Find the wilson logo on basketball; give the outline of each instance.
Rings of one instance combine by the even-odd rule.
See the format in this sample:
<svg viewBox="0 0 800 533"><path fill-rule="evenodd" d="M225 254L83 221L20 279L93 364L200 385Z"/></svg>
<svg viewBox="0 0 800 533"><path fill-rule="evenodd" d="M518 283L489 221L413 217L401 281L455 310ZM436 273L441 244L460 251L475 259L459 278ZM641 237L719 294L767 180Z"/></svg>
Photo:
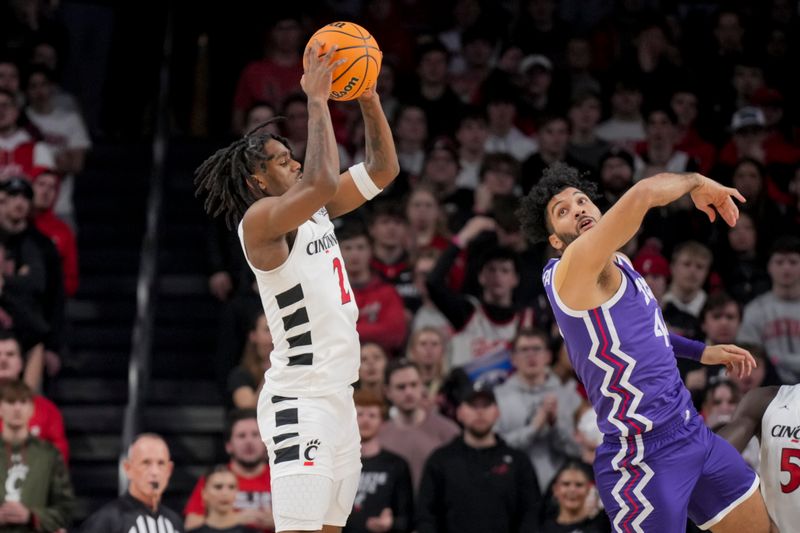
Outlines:
<svg viewBox="0 0 800 533"><path fill-rule="evenodd" d="M345 87L340 91L332 91L331 94L334 98L340 98L348 94L356 85L360 81L360 77L352 77Z"/></svg>

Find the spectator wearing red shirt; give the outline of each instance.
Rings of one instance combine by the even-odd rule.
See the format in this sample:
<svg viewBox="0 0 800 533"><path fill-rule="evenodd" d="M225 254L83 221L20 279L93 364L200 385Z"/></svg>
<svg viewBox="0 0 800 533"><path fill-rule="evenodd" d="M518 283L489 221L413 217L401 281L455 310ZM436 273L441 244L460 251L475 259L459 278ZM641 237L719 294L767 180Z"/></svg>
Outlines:
<svg viewBox="0 0 800 533"><path fill-rule="evenodd" d="M787 137L781 129L784 125L785 108L783 95L777 90L766 87L761 87L754 92L751 99L752 104L760 109L764 115L766 132L764 143L765 151L771 154L779 163L793 164L800 161L800 148L787 141Z"/></svg>
<svg viewBox="0 0 800 533"><path fill-rule="evenodd" d="M392 284L397 290L403 300L405 306L413 310L420 306L419 295L413 284L412 265L409 256L409 225L404 213L403 205L393 200L384 200L376 202L370 214L368 230L372 241L372 256L370 264L371 269L380 275L382 279Z"/></svg>
<svg viewBox="0 0 800 533"><path fill-rule="evenodd" d="M350 283L359 311L357 327L361 342L375 342L389 352L397 353L405 342L407 321L402 299L393 285L381 279L370 267L372 253L369 237L363 224L352 220L337 232L342 254Z"/></svg>
<svg viewBox="0 0 800 533"><path fill-rule="evenodd" d="M800 162L800 149L771 136L766 128L766 121L763 111L756 107L743 107L734 113L731 122L732 137L720 152L720 163L732 168L742 157L750 157L766 165L770 165L774 163L790 165Z"/></svg>
<svg viewBox="0 0 800 533"><path fill-rule="evenodd" d="M240 524L247 525L265 533L274 532L274 524L272 512L270 475L265 447L261 439L254 409L233 410L228 416L225 434L226 441L225 448L231 459L229 467L238 480L238 491L234 505L239 514ZM203 490L205 486L205 475L198 480L184 510L185 518L185 529L190 530L205 524L206 510L203 498Z"/></svg>
<svg viewBox="0 0 800 533"><path fill-rule="evenodd" d="M244 122L246 110L259 100L265 100L279 107L286 96L297 89L297 84L303 73L301 50L302 29L299 20L290 16L285 16L275 21L269 30L268 55L260 60L254 61L245 66L239 78L235 92L232 121L232 131L240 131Z"/></svg>
<svg viewBox="0 0 800 533"><path fill-rule="evenodd" d="M5 89L0 89L0 179L6 179L10 176L17 175L33 176L45 169L55 168L55 158L47 145L34 139L29 132L19 127L18 122L20 111L15 94Z"/></svg>
<svg viewBox="0 0 800 533"><path fill-rule="evenodd" d="M63 418L58 408L53 402L41 395L36 394L33 398L34 411L28 425L31 435L50 442L59 450L66 465L69 458L69 446L65 433ZM20 345L11 332L0 332L0 385L21 379L23 367L23 360ZM2 422L0 418L0 430L2 430Z"/></svg>
<svg viewBox="0 0 800 533"><path fill-rule="evenodd" d="M695 126L698 115L698 96L695 90L687 87L680 87L673 92L670 101L670 106L677 117L678 122L677 127L679 140L675 147L676 150L684 152L697 161L701 173L706 174L710 172L716 160L716 148L710 143L705 141L700 135Z"/></svg>
<svg viewBox="0 0 800 533"><path fill-rule="evenodd" d="M32 205L35 227L42 233L51 239L56 248L61 259L64 281L65 294L69 297L75 296L79 284L78 253L75 235L69 225L55 215L53 208L58 197L59 187L59 176L54 172L47 170L38 175L33 181L33 198Z"/></svg>

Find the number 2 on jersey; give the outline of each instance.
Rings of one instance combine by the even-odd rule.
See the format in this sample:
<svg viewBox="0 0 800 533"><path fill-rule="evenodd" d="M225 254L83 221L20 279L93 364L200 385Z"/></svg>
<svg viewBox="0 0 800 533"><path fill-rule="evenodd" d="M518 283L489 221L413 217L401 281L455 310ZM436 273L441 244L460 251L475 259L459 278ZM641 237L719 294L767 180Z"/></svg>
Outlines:
<svg viewBox="0 0 800 533"><path fill-rule="evenodd" d="M800 486L800 449L792 448L783 448L781 452L781 471L785 472L789 472L790 476L788 483L780 485L782 492L786 494L793 492ZM791 460L796 458L796 462Z"/></svg>
<svg viewBox="0 0 800 533"><path fill-rule="evenodd" d="M340 258L336 257L333 260L333 270L337 273L338 277L339 285L341 293L341 299L343 305L351 301L351 296L345 287L344 272L343 266Z"/></svg>

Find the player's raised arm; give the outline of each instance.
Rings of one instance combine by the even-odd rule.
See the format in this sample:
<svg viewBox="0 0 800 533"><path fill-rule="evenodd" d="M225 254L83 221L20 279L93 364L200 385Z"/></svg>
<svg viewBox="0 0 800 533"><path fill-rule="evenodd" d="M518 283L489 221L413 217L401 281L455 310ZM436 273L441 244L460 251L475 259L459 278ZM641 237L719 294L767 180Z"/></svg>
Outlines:
<svg viewBox="0 0 800 533"><path fill-rule="evenodd" d="M400 169L396 151L390 127L381 106L379 97L374 88L369 88L358 99L364 120L365 128L366 159L363 165L356 165L341 175L338 193L326 206L330 217L340 216L355 209L373 197L392 182L398 174Z"/></svg>
<svg viewBox="0 0 800 533"><path fill-rule="evenodd" d="M292 172L289 183L271 184L269 176L263 175L263 187L268 196L253 204L244 217L244 224L250 239L256 242L274 240L295 229L307 220L333 197L338 189L339 158L327 101L330 92L332 71L341 63L333 61L334 47L320 57L320 44L315 41L306 51L304 61L305 71L300 83L308 98L308 136L306 154L302 172L298 163L292 159L287 147L275 142L266 148L268 161L276 161L279 167L287 168ZM256 180L262 180L262 174L256 174ZM278 168L272 175L282 173ZM270 187L275 187L275 194L271 192ZM287 187L284 193L281 187Z"/></svg>
<svg viewBox="0 0 800 533"><path fill-rule="evenodd" d="M713 222L718 212L732 227L738 218L738 210L731 197L744 201L740 193L732 188L725 187L701 175L694 173L662 173L640 181L625 194L600 219L593 230L586 234L581 234L565 249L559 274L568 277L558 281L571 281L595 283L615 252L630 240L638 230L647 211L652 208L666 205L689 193L697 208L704 211ZM579 208L569 209L568 202L552 202L549 206L551 219L566 216L574 217L577 224L583 215Z"/></svg>

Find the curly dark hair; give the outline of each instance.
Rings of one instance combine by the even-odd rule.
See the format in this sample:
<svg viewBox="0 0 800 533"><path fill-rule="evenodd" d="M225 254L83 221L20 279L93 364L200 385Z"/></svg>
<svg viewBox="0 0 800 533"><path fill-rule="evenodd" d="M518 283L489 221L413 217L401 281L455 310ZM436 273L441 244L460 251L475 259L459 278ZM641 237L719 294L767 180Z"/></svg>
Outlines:
<svg viewBox="0 0 800 533"><path fill-rule="evenodd" d="M516 212L521 224L524 233L531 242L536 243L546 240L552 232L549 228L546 210L548 204L552 197L569 187L578 189L594 200L597 194L597 185L584 179L576 168L561 162L556 162L545 169L540 180L521 201L521 206Z"/></svg>
<svg viewBox="0 0 800 533"><path fill-rule="evenodd" d="M251 189L257 185L252 175L259 169L266 170L266 163L270 158L264 151L264 144L271 139L277 140L291 150L288 140L282 136L269 133L263 129L273 122L284 119L284 117L274 117L255 127L240 139L221 149L205 160L195 172L194 183L196 187L195 197L204 197L204 210L213 217L223 215L229 229L234 228L250 205L260 198Z"/></svg>

